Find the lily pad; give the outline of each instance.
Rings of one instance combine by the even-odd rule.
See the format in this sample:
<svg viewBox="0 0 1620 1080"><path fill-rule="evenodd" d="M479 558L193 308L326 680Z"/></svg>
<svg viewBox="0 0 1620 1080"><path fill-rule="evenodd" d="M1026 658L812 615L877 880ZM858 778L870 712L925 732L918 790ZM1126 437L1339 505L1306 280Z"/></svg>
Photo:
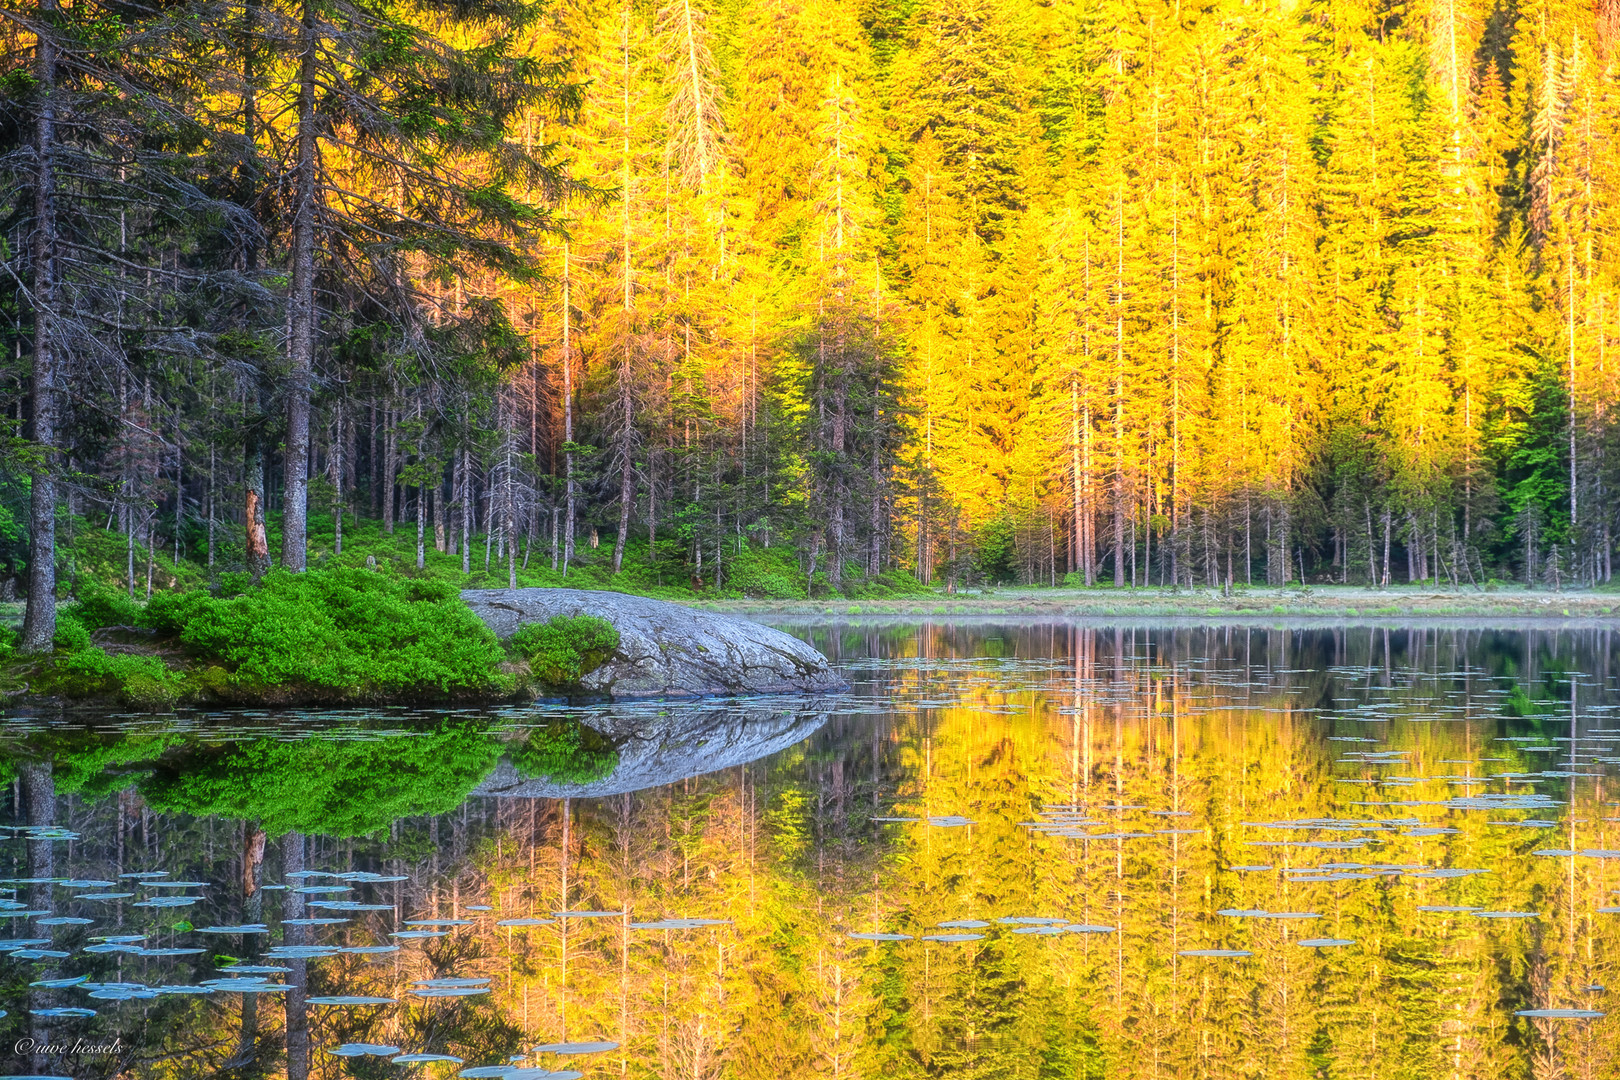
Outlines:
<svg viewBox="0 0 1620 1080"><path fill-rule="evenodd" d="M343 1057L380 1056L392 1056L400 1053L400 1047L383 1044L357 1043L348 1043L326 1050L328 1054Z"/></svg>

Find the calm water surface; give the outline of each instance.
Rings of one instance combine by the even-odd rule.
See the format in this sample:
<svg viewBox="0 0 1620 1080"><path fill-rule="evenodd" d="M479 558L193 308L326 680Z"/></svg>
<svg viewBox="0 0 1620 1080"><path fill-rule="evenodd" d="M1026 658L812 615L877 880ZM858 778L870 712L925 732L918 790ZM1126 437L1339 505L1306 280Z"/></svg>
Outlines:
<svg viewBox="0 0 1620 1080"><path fill-rule="evenodd" d="M0 1074L82 1077L1008 1077L1619 1077L1620 907L1620 697L1611 631L1117 626L986 622L805 624L793 627L845 667L854 689L840 698L546 707L496 713L201 714L96 718L12 714L0 721Z"/></svg>

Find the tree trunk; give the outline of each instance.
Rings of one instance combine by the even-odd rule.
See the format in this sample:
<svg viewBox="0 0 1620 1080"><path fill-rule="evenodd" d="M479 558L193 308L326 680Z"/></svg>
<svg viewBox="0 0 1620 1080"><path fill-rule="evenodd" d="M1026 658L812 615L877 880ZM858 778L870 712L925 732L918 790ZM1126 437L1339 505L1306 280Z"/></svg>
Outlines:
<svg viewBox="0 0 1620 1080"><path fill-rule="evenodd" d="M246 556L249 571L255 582L271 568L264 517L265 501L265 464L262 446L256 432L250 436L245 449L244 471L245 505L244 515Z"/></svg>
<svg viewBox="0 0 1620 1080"><path fill-rule="evenodd" d="M462 566L463 575L471 572L471 545L473 506L473 476L470 450L464 449L462 455L463 459L460 497L462 514L461 544Z"/></svg>
<svg viewBox="0 0 1620 1080"><path fill-rule="evenodd" d="M19 775L22 817L26 824L36 831L54 825L55 791L52 763L47 761L23 763L18 770ZM35 881L28 889L29 907L50 911L53 907L52 885L48 882L54 875L54 840L34 838L26 841L26 864L29 877ZM53 1042L47 1032L47 1022L35 1015L30 1015L27 1030L37 1048L30 1058L31 1067L41 1073L47 1073L50 1056L43 1048Z"/></svg>
<svg viewBox="0 0 1620 1080"><path fill-rule="evenodd" d="M316 304L315 297L315 202L317 122L315 111L317 55L313 0L305 0L301 20L295 208L291 260L291 294L289 298L289 369L287 387L283 515L283 567L299 573L306 569L307 543L307 503L310 436L311 386L315 345Z"/></svg>
<svg viewBox="0 0 1620 1080"><path fill-rule="evenodd" d="M563 250L562 307L561 313L564 434L565 496L566 511L563 539L564 546L562 570L564 577L573 559L576 521L576 503L574 473L573 432L573 392L570 327L571 317L570 247L565 239Z"/></svg>
<svg viewBox="0 0 1620 1080"><path fill-rule="evenodd" d="M295 959L285 962L291 970L285 978L290 987L286 994L285 1015L285 1037L288 1080L308 1080L310 1072L311 1041L308 1018L307 960ZM304 870L306 838L300 833L289 833L282 840L284 869L289 875ZM283 917L302 918L305 913L305 897L293 891L289 894ZM287 944L302 945L308 942L309 928L304 926L287 927Z"/></svg>
<svg viewBox="0 0 1620 1080"><path fill-rule="evenodd" d="M40 107L36 120L35 239L33 256L35 340L30 383L33 441L39 452L38 463L31 473L29 561L29 585L20 649L26 654L52 651L56 620L54 455L56 439L56 356L55 325L56 282L55 147L57 61L53 27L59 11L57 0L39 0L39 16L42 27L50 27L37 38L36 69Z"/></svg>

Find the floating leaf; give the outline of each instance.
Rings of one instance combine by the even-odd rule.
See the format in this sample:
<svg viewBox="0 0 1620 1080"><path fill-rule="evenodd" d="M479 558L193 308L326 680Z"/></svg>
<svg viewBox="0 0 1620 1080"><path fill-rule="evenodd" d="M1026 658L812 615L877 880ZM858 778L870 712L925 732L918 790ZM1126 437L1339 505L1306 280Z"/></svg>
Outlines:
<svg viewBox="0 0 1620 1080"><path fill-rule="evenodd" d="M330 1055L343 1057L378 1056L392 1056L400 1053L400 1047L383 1044L357 1043L348 1043L326 1050Z"/></svg>
<svg viewBox="0 0 1620 1080"><path fill-rule="evenodd" d="M572 1055L602 1053L618 1049L621 1044L611 1041L602 1041L586 1042L585 1041L543 1044L532 1048L531 1053L550 1053L560 1055Z"/></svg>

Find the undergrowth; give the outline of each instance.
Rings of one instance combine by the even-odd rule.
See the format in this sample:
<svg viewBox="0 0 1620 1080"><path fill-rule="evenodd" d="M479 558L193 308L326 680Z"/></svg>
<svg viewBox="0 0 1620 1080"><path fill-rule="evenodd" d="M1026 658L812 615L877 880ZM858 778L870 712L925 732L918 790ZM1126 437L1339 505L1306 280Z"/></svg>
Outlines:
<svg viewBox="0 0 1620 1080"><path fill-rule="evenodd" d="M556 616L544 623L535 623L521 628L508 640L508 647L528 661L531 672L542 685L549 688L564 689L578 686L581 680L612 657L620 642L619 632L605 620L593 615Z"/></svg>

